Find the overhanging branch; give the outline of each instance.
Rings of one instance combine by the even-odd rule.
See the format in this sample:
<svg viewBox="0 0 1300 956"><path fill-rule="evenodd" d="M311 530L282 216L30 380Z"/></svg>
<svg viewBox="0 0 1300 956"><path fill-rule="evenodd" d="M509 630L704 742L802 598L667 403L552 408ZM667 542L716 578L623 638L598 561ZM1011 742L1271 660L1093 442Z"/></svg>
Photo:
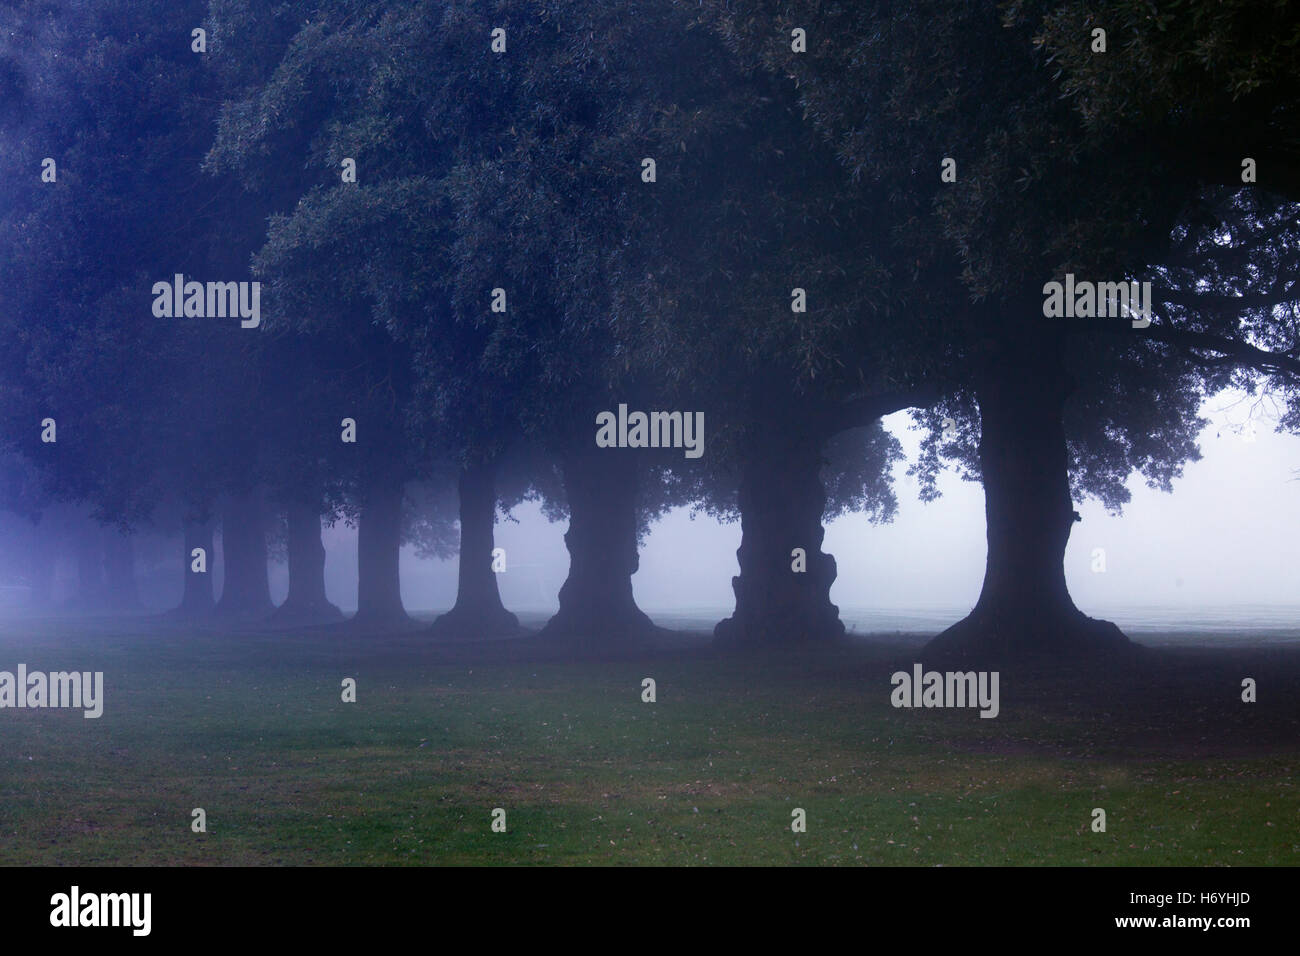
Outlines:
<svg viewBox="0 0 1300 956"><path fill-rule="evenodd" d="M932 405L942 397L942 390L933 384L924 384L912 389L896 390L865 396L847 401L831 409L822 419L821 425L823 434L828 437L849 429L868 425L889 414L908 408L923 408Z"/></svg>
<svg viewBox="0 0 1300 956"><path fill-rule="evenodd" d="M1193 359L1208 364L1224 364L1223 359L1229 359L1242 366L1265 372L1282 373L1294 376L1300 382L1300 356L1293 352L1274 352L1215 334L1181 329L1153 323L1146 328L1134 329L1129 318L1118 319L1084 319L1066 320L1067 330L1073 334L1106 333L1132 335L1136 341L1139 336L1167 343L1183 350ZM1219 358L1207 358L1193 354L1195 350L1214 352Z"/></svg>

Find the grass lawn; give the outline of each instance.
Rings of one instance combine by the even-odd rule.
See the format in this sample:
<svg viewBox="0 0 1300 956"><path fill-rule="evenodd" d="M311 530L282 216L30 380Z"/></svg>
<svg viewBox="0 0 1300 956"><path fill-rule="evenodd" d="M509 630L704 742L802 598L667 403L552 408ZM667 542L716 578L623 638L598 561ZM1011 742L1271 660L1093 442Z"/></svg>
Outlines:
<svg viewBox="0 0 1300 956"><path fill-rule="evenodd" d="M193 864L612 864L1127 865L1300 863L1300 650L1160 649L1138 673L1044 673L1002 680L1000 717L981 720L976 710L895 710L889 701L891 671L910 667L911 646L881 639L838 649L736 657L687 646L629 660L569 663L546 659L524 644L438 646L421 634L360 636L329 630L277 634L160 624L151 620L65 620L0 623L0 670L103 670L106 703L98 721L71 710L0 710L0 863L7 865ZM1240 702L1242 676L1259 683L1259 703ZM357 703L340 701L344 677L357 680ZM206 810L207 833L191 832L191 810ZM657 702L640 700L644 676L657 682ZM1107 811L1106 833L1090 830L1094 807ZM491 813L506 809L507 832L491 832ZM793 809L806 810L807 832L791 832Z"/></svg>

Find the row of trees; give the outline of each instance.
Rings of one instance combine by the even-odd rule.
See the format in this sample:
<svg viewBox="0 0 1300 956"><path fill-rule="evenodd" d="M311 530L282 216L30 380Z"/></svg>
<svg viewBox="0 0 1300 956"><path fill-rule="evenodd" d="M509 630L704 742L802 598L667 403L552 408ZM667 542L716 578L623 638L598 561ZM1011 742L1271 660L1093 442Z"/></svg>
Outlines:
<svg viewBox="0 0 1300 956"><path fill-rule="evenodd" d="M611 643L638 641L655 627L632 599L639 538L664 509L686 503L742 524L735 612L716 633L732 644L813 641L843 633L829 594L836 562L821 550L823 520L848 509L887 521L895 509L889 470L901 455L879 418L910 407L928 432L915 470L928 497L945 463L984 483L990 551L978 606L935 641L934 652L981 656L1099 651L1128 643L1115 626L1079 613L1067 592L1062 561L1078 497L1122 507L1133 471L1166 490L1196 452L1200 400L1227 385L1272 389L1294 404L1300 345L1294 310L1300 180L1291 89L1300 29L1281 6L1203 1L1170 18L1139 2L959 2L831 6L812 0L491 3L406 0L270 5L241 0L70 0L5 14L3 272L1 441L32 515L56 501L89 501L100 518L130 528L172 519L184 527L185 559L222 525L226 610L267 614L265 522L270 509L285 514L291 595L278 614L296 622L334 615L324 596L320 517L358 523L359 621L382 626L403 618L396 567L404 536L437 553L449 545L445 493L458 497L460 583L456 607L436 624L447 635L513 632L490 566L495 515L530 496L568 524L569 573L544 636ZM261 281L263 321L253 329L231 319L152 317L152 284L179 274L198 281ZM706 452L596 447L596 414L619 407L705 412ZM1066 276L1153 283L1153 319L1043 317L1043 284ZM189 576L183 610L207 611L211 587ZM45 420L57 422L57 443L40 440Z"/></svg>

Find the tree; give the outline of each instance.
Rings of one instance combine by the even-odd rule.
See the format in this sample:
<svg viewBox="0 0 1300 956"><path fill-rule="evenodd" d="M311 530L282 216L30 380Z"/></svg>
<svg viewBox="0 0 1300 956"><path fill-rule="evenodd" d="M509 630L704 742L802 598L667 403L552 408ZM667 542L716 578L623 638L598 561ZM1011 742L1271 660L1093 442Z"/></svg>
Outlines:
<svg viewBox="0 0 1300 956"><path fill-rule="evenodd" d="M230 348L228 337L246 330L182 317L162 321L151 309L153 284L163 277L223 270L227 279L238 277L242 235L251 225L230 202L231 183L202 175L200 164L215 118L215 79L192 50L190 32L203 15L202 3L114 3L33 5L14 15L13 27L39 40L8 52L10 82L24 101L3 141L8 166L33 170L10 194L2 225L13 253L2 267L12 306L0 328L6 347L4 440L40 464L53 497L90 502L98 519L129 529L141 528L164 496L181 495L187 516L202 522L210 512L227 468L242 479L252 470L248 456L250 369L247 338ZM46 418L58 427L57 441L43 441Z"/></svg>
<svg viewBox="0 0 1300 956"><path fill-rule="evenodd" d="M936 362L915 338L921 326L902 304L880 256L887 251L875 229L883 206L854 188L830 148L808 134L794 89L720 49L707 56L718 74L707 76L709 108L683 114L680 130L664 139L686 146L673 160L674 176L656 190L655 224L623 251L619 274L627 323L637 329L638 362L664 372L666 393L705 408L710 438L706 462L676 462L673 468L718 517L741 519L740 574L733 579L737 611L715 629L720 643L736 645L807 641L838 637L844 630L828 594L837 574L834 558L822 552L822 520L859 507L876 520L888 520L895 508L889 469L902 453L877 422L882 415L937 398ZM838 486L829 502L822 483L824 457L833 443L838 446L828 478Z"/></svg>
<svg viewBox="0 0 1300 956"><path fill-rule="evenodd" d="M239 92L224 105L219 131L208 157L208 169L238 177L255 207L274 211L264 244L254 259L257 274L267 281L270 328L299 342L313 340L315 351L330 358L299 380L305 385L294 406L314 412L288 425L301 433L288 441L295 461L281 461L280 479L293 488L319 489L322 472L302 462L336 459L345 512L358 522L358 625L384 627L408 622L401 600L399 570L405 486L422 466L411 458L407 419L414 380L409 351L394 336L388 292L366 262L390 248L406 256L416 251L386 230L426 211L408 182L382 183L376 190L368 187L377 167L363 164L360 182L344 181L342 159L362 155L358 149L338 158L330 152L341 113L365 101L366 60L377 48L368 44L366 32L391 12L382 5L365 12L348 3L317 3L305 25L296 12L237 2L215 2L210 12L216 50L228 52L229 83ZM302 506L322 507L320 491L307 490ZM327 410L333 423L327 425L317 411ZM326 448L343 445L337 456ZM323 593L309 599L318 606ZM404 115L397 124L415 122Z"/></svg>
<svg viewBox="0 0 1300 956"><path fill-rule="evenodd" d="M953 398L954 405L979 405L978 454L963 453L985 484L989 547L984 589L972 614L935 640L929 654L1009 659L1040 651L1056 655L1126 649L1127 641L1113 625L1088 618L1074 606L1065 583L1062 558L1075 516L1070 493L1101 493L1117 503L1116 481L1135 468L1164 486L1194 452L1195 408L1208 380L1167 335L1121 319L1048 320L1044 313L1045 283L1069 274L1121 281L1149 278L1197 184L1197 171L1139 142L1123 125L1088 128L1062 90L1036 35L1049 4L971 3L824 9L809 3L775 3L739 13L717 4L718 19L735 48L749 44L769 68L796 78L809 119L830 140L849 172L887 195L897 244L892 273L957 271L966 293L924 314L951 344L966 392ZM806 57L792 57L775 42L759 40L774 22L806 25L812 40ZM1093 22L1077 4L1068 31L1072 48L1085 49ZM1112 417L1101 430L1099 410L1117 411L1119 397L1148 396L1139 414ZM1093 413L1081 432L1067 433L1072 403Z"/></svg>
<svg viewBox="0 0 1300 956"><path fill-rule="evenodd" d="M482 558L489 553L495 463L524 435L564 458L574 562L550 633L644 634L650 624L631 599L638 522L635 471L628 462L594 454L592 419L620 388L616 331L604 316L602 259L630 230L631 195L651 99L632 100L626 70L669 11L665 5L633 17L571 0L511 12L486 4L388 4L361 10L342 2L318 4L268 78L226 111L213 162L236 168L275 166L288 154L324 173L355 160L356 183L336 173L303 192L291 214L275 222L259 262L287 313L334 326L331 334L358 335L350 315L367 314L378 338L359 344L358 356L388 356L377 377L395 402L381 414L392 430L383 461L390 461L398 436L420 431L419 445L463 469L466 601L456 617L507 630L513 622L497 606ZM523 56L492 52L492 31L499 27ZM419 387L436 405L414 415L409 397ZM408 472L428 466L407 459Z"/></svg>

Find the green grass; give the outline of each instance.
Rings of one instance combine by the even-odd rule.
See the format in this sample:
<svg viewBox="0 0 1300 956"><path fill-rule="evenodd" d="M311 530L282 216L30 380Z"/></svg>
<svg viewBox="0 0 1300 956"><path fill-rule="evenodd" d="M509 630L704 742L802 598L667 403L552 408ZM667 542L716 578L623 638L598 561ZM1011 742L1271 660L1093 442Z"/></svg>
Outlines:
<svg viewBox="0 0 1300 956"><path fill-rule="evenodd" d="M1144 673L1124 675L1050 674L1003 680L1001 717L981 720L976 711L896 710L889 706L889 673L911 653L898 644L734 658L683 650L626 661L567 663L507 659L499 652L434 647L423 636L358 637L330 631L284 635L67 620L0 626L0 668L103 670L107 689L103 718L86 721L79 711L0 710L0 864L200 864L671 864L1069 865L1294 864L1300 862L1300 798L1293 780L1300 759L1300 668L1293 654L1162 651ZM1237 689L1244 674L1260 680L1260 704L1241 704ZM358 703L339 700L343 677L358 679ZM657 679L658 702L641 703L641 678ZM206 809L208 833L190 832L194 807ZM1093 807L1106 808L1107 833L1090 831ZM507 810L507 833L490 832L494 807ZM808 831L791 833L791 810L807 810Z"/></svg>

